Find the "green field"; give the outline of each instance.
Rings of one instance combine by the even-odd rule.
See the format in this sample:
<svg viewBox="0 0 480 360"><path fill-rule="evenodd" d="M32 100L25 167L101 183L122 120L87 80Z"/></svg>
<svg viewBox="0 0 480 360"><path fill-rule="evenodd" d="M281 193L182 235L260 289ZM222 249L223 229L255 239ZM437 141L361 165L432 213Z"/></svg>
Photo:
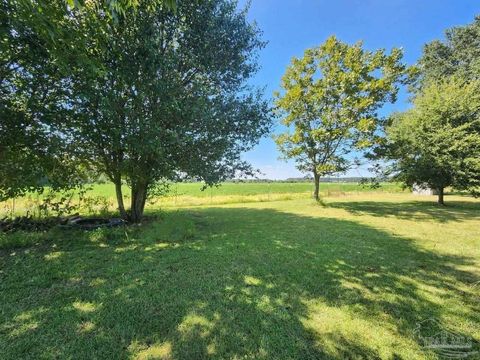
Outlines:
<svg viewBox="0 0 480 360"><path fill-rule="evenodd" d="M263 183L230 183L221 184L215 187L210 187L202 190L202 183L182 183L170 184L168 193L164 196L152 198L148 201L147 209L153 210L166 207L173 207L196 206L222 204L290 200L310 197L313 190L313 183L283 183L279 182ZM373 190L367 186L356 183L321 183L321 196L342 196L346 194L371 192L380 193L404 192L398 183L384 183L377 189ZM116 211L115 190L111 183L89 185L86 197L93 201L100 200L100 205L84 206L79 212L88 215L97 215L103 207L112 212ZM38 207L41 202L42 195L36 195L32 194L21 198L0 203L0 217L13 214L20 215L27 213L34 215L38 213ZM123 191L127 204L129 200L129 188L125 186ZM77 196L73 196L73 202L77 201Z"/></svg>
<svg viewBox="0 0 480 360"><path fill-rule="evenodd" d="M299 193L311 193L313 190L313 183L309 182L297 183L280 182L262 183L239 182L235 183L222 183L221 186L208 188L202 191L202 183L178 183L170 185L171 196L190 196L195 197L226 196L237 195L241 196L260 195L271 193L280 194L290 193L294 194ZM322 192L359 192L372 191L368 187L355 183L321 183L320 187ZM115 197L115 191L113 185L109 184L94 184L91 194ZM381 186L377 191L393 192L394 191L401 191L400 185L396 183L382 183ZM125 193L128 194L128 188L125 186Z"/></svg>
<svg viewBox="0 0 480 360"><path fill-rule="evenodd" d="M480 236L480 201L467 197L450 195L444 208L436 207L434 197L416 197L408 193L359 193L325 196L323 207L306 198L283 201L271 201L149 210L150 219L141 226L87 232L57 229L42 233L0 235L0 337L0 359L204 359L441 359L435 351L423 348L417 330L418 324L427 324L421 329L423 337L435 333L438 327L469 339L472 351L480 351ZM248 191L255 191L257 184L248 184Z"/></svg>

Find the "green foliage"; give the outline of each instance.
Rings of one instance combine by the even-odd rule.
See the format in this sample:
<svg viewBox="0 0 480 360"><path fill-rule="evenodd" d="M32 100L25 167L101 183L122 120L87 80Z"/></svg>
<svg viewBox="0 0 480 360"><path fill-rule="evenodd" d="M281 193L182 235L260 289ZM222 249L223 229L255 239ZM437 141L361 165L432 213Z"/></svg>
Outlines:
<svg viewBox="0 0 480 360"><path fill-rule="evenodd" d="M179 4L175 13L161 7L139 8L129 16L124 17L116 28L108 20L91 17L88 8L78 13L79 18L85 18L84 30L92 44L84 50L97 49L91 57L101 72L86 76L83 70L73 73L73 88L77 95L71 104L77 115L74 124L77 148L98 165L121 190L121 182L124 178L132 189L130 220L137 221L141 218L146 199L156 182L185 176L205 181L209 186L234 176L239 172L251 172L250 166L240 159L240 153L249 149L269 130L268 106L258 93L245 85L246 81L256 70L255 52L264 45L259 39L258 29L247 22L245 12L237 12L235 2L220 0ZM124 217L122 195L118 193L119 207Z"/></svg>
<svg viewBox="0 0 480 360"><path fill-rule="evenodd" d="M73 203L74 199L75 193L71 191L59 194L53 191L49 191L46 195L42 197L41 203L39 205L39 217L60 216L68 214L78 209L77 205Z"/></svg>
<svg viewBox="0 0 480 360"><path fill-rule="evenodd" d="M112 199L104 196L99 195L95 196L91 196L87 195L88 196L82 196L78 205L78 210L89 215L97 215L104 216L108 215L112 206Z"/></svg>
<svg viewBox="0 0 480 360"><path fill-rule="evenodd" d="M372 52L363 50L361 42L351 46L342 42L331 36L325 43L318 47L306 50L302 59L294 58L282 79L282 93L277 94L276 105L283 117L282 124L293 130L280 135L275 138L277 144L284 157L295 159L298 170L305 172L313 172L317 185L319 177L346 171L352 164L345 156L353 150L362 150L372 145L378 139L375 135L379 122L376 110L388 101L395 101L399 82L405 81L406 67L401 63L402 51L394 48L389 55L382 50Z"/></svg>
<svg viewBox="0 0 480 360"><path fill-rule="evenodd" d="M210 185L234 176L239 171L248 173L251 168L240 159L240 153L251 148L269 129L268 107L258 94L245 85L246 80L256 71L255 52L264 45L258 38L258 29L246 21L245 12L237 13L235 2L215 0L190 4L180 4L176 13L159 8L148 10L139 8L135 15L124 19L114 34L115 41L110 41L110 31L106 34L111 46L101 51L96 59L106 71L85 83L82 72L76 78L77 86L82 89L82 96L73 106L78 108L78 112L87 115L78 122L78 142L87 146L86 153L97 161L113 182L118 183L123 176L132 189L131 219L136 221L140 218L146 198L153 184L159 181L186 176L204 181ZM90 38L101 44L106 33L92 27Z"/></svg>
<svg viewBox="0 0 480 360"><path fill-rule="evenodd" d="M377 148L375 157L382 157L393 161L387 172L392 172L398 180L402 180L406 186L411 186L415 183L424 183L439 190L439 203L443 203L443 189L448 186L478 194L480 182L480 131L479 116L480 100L479 96L480 62L480 20L478 16L472 24L447 30L445 41L436 40L426 45L419 61L417 82L412 89L415 95L412 109L403 113L393 115L387 128L387 143L382 147Z"/></svg>
<svg viewBox="0 0 480 360"><path fill-rule="evenodd" d="M430 81L439 81L446 77L454 75L465 80L480 80L480 16L477 16L473 23L463 26L451 28L446 31L446 39L443 41L435 40L425 45L421 59L419 61L420 76L417 88L428 85Z"/></svg>
<svg viewBox="0 0 480 360"><path fill-rule="evenodd" d="M177 0L89 0L65 0L71 9L82 9L86 6L93 6L100 10L107 10L106 13L112 17L116 21L118 21L120 17L123 17L127 15L130 10L135 10L139 7L154 7L163 6L167 9L176 10L177 6Z"/></svg>
<svg viewBox="0 0 480 360"><path fill-rule="evenodd" d="M391 120L391 124L387 128L387 146L385 154L388 159L394 160L393 169L398 179L403 181L410 186L414 183L425 183L433 188L441 190L449 185L461 190L478 191L480 183L480 81L474 81L466 83L461 79L453 77L440 82L430 83L413 99L413 109L394 115Z"/></svg>
<svg viewBox="0 0 480 360"><path fill-rule="evenodd" d="M47 23L64 21L65 5L57 1L47 2L37 6L30 1L18 0L6 0L0 2L0 156L0 200L22 195L29 191L43 191L45 184L57 189L73 188L83 181L81 172L77 170L73 155L68 152L68 139L61 134L71 111L65 107L66 96L62 81L62 73L61 62L52 60L54 50L51 46L53 41ZM66 37L71 36L65 32Z"/></svg>
<svg viewBox="0 0 480 360"><path fill-rule="evenodd" d="M62 0L34 3L24 0L13 0L1 2L6 27L2 39L2 88L1 115L9 120L0 127L1 149L0 158L8 159L1 170L9 184L0 184L5 197L20 195L39 186L39 180L48 177L48 184L70 187L84 162L99 172L106 174L119 188L117 199L122 216L127 217L121 190L122 181L126 181L132 189L131 219L137 222L141 217L146 198L157 182L186 176L200 180L210 185L242 173L252 173L251 166L240 159L240 153L249 149L270 129L269 108L258 91L247 86L247 79L257 70L256 53L264 44L259 38L259 30L247 21L245 11L237 11L236 1L221 0L181 3L172 12L173 1L75 1L68 6ZM14 163L22 163L22 183L12 176ZM52 172L71 176L54 178Z"/></svg>

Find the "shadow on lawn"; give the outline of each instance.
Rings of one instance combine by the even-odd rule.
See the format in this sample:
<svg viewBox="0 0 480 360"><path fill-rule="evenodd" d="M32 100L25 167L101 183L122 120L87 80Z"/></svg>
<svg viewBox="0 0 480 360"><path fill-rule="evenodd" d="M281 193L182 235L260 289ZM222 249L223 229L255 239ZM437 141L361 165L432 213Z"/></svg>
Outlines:
<svg viewBox="0 0 480 360"><path fill-rule="evenodd" d="M424 355L414 337L415 324L427 318L442 319L445 314L458 321L478 322L478 300L474 289L464 290L479 280L474 274L458 269L473 262L467 257L441 256L417 248L413 242L351 221L307 217L270 210L210 208L179 211L162 222L149 224L144 229L131 232L128 237L119 230L98 231L90 234L71 233L81 238L70 242L62 241L45 248L33 248L0 258L4 264L0 277L0 300L2 304L0 328L0 344L4 358L92 358L119 359L131 357L197 359L205 358L328 359L369 359L386 358L405 359ZM459 308L445 308L441 301L464 305ZM171 231L162 235L162 229L167 223Z"/></svg>
<svg viewBox="0 0 480 360"><path fill-rule="evenodd" d="M341 208L358 215L364 214L382 217L393 217L402 219L417 220L433 220L439 222L459 221L477 218L480 216L480 203L476 202L460 201L449 201L448 196L445 197L446 206L439 206L433 202L419 200L399 203L395 202L363 201L333 202L328 204L328 207Z"/></svg>

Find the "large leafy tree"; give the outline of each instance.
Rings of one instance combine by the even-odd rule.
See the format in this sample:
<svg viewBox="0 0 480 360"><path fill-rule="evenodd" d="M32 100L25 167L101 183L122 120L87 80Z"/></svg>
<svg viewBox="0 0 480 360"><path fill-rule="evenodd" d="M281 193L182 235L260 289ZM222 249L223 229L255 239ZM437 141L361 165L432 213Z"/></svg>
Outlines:
<svg viewBox="0 0 480 360"><path fill-rule="evenodd" d="M246 20L246 12L237 10L235 1L217 0L182 2L173 10L170 1L80 1L69 7L61 0L35 3L23 0L3 0L2 4L16 20L7 26L8 41L4 45L13 49L0 70L8 72L15 70L5 86L10 96L1 96L5 111L19 109L18 117L8 116L10 125L5 127L13 139L20 139L14 135L28 129L38 129L28 137L39 140L27 149L33 154L45 153L46 164L51 165L48 161L57 158L62 165L86 161L108 175L116 185L119 208L122 216L137 222L142 218L146 198L155 188L156 182L186 176L202 180L210 186L224 179L252 171L251 167L240 159L241 152L249 149L269 130L270 122L267 105L258 91L247 86L246 81L257 69L255 53L265 44L259 39L259 30ZM7 100L16 98L29 99L33 85L17 87L18 77L26 83L40 81L50 99L41 98L33 108L30 100L15 107ZM124 180L131 188L131 210L124 205L121 185ZM31 116L32 121L27 124L20 121L20 117L31 112L34 107L40 109L40 115ZM48 141L52 146L36 145L54 135L56 141ZM29 189L27 180L21 188ZM30 47L39 47L36 54ZM29 157L16 155L17 160ZM66 184L71 184L71 179L64 179ZM65 174L77 174L69 170Z"/></svg>
<svg viewBox="0 0 480 360"><path fill-rule="evenodd" d="M416 96L413 101L413 108L405 112L396 114L391 118L390 123L386 130L387 142L383 148L385 158L393 161L390 170L396 178L411 186L415 183L424 183L433 188L438 190L438 203L444 205L444 189L448 186L477 193L480 189L480 81L472 81L468 83L456 77L451 77L439 82L434 82L427 85Z"/></svg>
<svg viewBox="0 0 480 360"><path fill-rule="evenodd" d="M479 167L480 152L478 142L479 131L478 122L478 82L480 78L480 18L476 17L473 23L464 26L448 29L444 41L436 40L426 44L418 64L418 77L413 89L414 96L412 109L406 112L392 115L386 130L387 142L375 150L373 157L393 160L382 172L393 173L395 177L410 186L416 183L424 183L438 190L439 195L438 202L443 205L444 188L449 186L478 193Z"/></svg>
<svg viewBox="0 0 480 360"><path fill-rule="evenodd" d="M282 79L282 92L277 94L276 107L283 116L282 123L289 131L275 137L277 145L285 158L293 158L300 171L313 173L315 183L314 198L319 200L319 177L344 172L353 164L346 156L354 150L363 150L377 140L375 133L379 124L377 111L386 101L395 101L398 90L397 84L404 79L406 68L401 62L402 52L398 49L393 49L389 55L382 50L372 52L364 49L361 43L349 45L340 41L334 37L330 37L325 43L318 47L306 50L302 58L294 58Z"/></svg>
<svg viewBox="0 0 480 360"><path fill-rule="evenodd" d="M81 184L84 180L80 173L79 161L72 149L70 129L73 113L70 103L73 97L71 75L73 70L82 69L87 78L94 78L101 68L86 49L90 44L82 26L87 19L90 25L104 29L106 21L118 24L119 20L142 5L155 6L175 10L176 0L154 0L141 2L134 0L97 0L93 1L71 0L0 0L0 199L6 199L34 191L42 192L47 185L58 190L75 187ZM102 21L97 17L83 15L104 14Z"/></svg>
<svg viewBox="0 0 480 360"><path fill-rule="evenodd" d="M70 105L76 112L73 128L77 150L108 175L115 185L119 209L123 216L134 222L141 220L147 196L159 181L178 178L184 175L202 180L209 186L244 172L252 172L251 167L240 159L241 152L250 149L269 129L270 122L267 104L257 91L248 87L245 82L257 69L255 54L263 45L257 28L247 22L245 11L237 11L236 2L224 0L199 1L181 2L175 12L160 6L140 7L123 18L118 23L86 8L79 11L79 26L83 28L89 43L87 47L98 71L87 73L82 69L73 72L71 77L75 96ZM124 204L121 184L124 179L131 188L130 212Z"/></svg>

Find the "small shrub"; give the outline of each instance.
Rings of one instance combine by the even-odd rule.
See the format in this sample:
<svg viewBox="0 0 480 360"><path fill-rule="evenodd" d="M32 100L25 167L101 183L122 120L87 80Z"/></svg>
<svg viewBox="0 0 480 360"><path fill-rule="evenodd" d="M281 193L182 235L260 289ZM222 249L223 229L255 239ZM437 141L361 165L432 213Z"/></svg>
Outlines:
<svg viewBox="0 0 480 360"><path fill-rule="evenodd" d="M40 217L58 216L57 217L69 214L77 210L78 208L78 204L74 203L73 198L75 194L73 191L69 192L61 193L59 198L58 196L59 194L53 191L46 194L42 199L38 207Z"/></svg>
<svg viewBox="0 0 480 360"><path fill-rule="evenodd" d="M104 216L108 214L110 209L113 205L113 203L110 199L103 196L85 196L81 199L80 206L80 210L86 211L90 215L98 214Z"/></svg>

